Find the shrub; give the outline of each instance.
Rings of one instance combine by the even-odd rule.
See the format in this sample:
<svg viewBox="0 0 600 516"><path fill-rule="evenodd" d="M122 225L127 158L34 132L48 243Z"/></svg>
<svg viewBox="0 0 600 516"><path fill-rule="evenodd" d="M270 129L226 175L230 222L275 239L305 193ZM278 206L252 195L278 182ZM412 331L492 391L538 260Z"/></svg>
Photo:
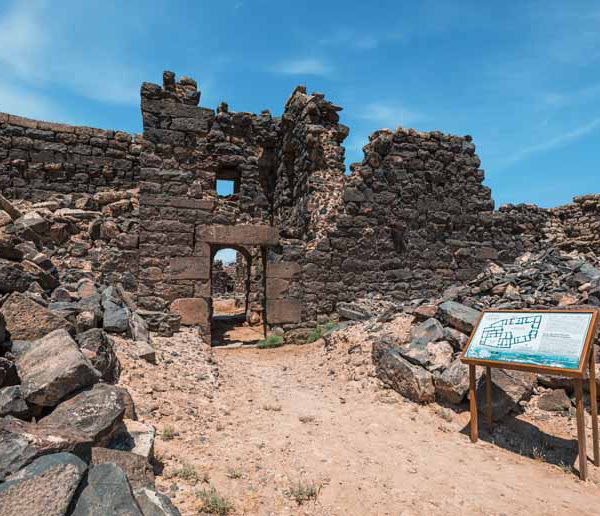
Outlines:
<svg viewBox="0 0 600 516"><path fill-rule="evenodd" d="M168 425L164 425L160 433L160 435L161 439L167 441L172 440L175 436L175 432L172 426Z"/></svg>
<svg viewBox="0 0 600 516"><path fill-rule="evenodd" d="M320 338L326 333L335 327L336 323L332 321L328 321L323 325L317 325L312 331L309 335L307 339L307 343L311 343L314 342Z"/></svg>
<svg viewBox="0 0 600 516"><path fill-rule="evenodd" d="M276 348L282 346L284 342L283 337L276 335L269 335L266 339L259 341L257 347L260 349L265 349Z"/></svg>
<svg viewBox="0 0 600 516"><path fill-rule="evenodd" d="M212 486L208 489L204 489L198 493L198 497L201 499L202 503L200 510L205 513L220 516L226 516L233 510L233 506L229 499L218 493L214 486Z"/></svg>
<svg viewBox="0 0 600 516"><path fill-rule="evenodd" d="M185 464L177 470L175 470L168 475L168 478L178 478L182 480L192 482L190 483L196 484L200 479L197 471L194 467L190 465Z"/></svg>
<svg viewBox="0 0 600 516"><path fill-rule="evenodd" d="M226 476L230 479L238 479L242 478L242 472L239 470L233 468L229 468L226 474Z"/></svg>
<svg viewBox="0 0 600 516"><path fill-rule="evenodd" d="M314 500L318 497L321 487L321 486L314 483L305 483L300 481L291 485L288 490L288 494L295 500L298 505L300 505L307 501Z"/></svg>

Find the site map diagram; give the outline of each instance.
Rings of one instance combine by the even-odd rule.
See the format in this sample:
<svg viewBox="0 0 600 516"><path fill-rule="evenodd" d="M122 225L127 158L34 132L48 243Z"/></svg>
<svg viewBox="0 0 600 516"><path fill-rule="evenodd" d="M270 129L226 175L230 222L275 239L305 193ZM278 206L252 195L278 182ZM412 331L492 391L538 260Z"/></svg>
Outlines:
<svg viewBox="0 0 600 516"><path fill-rule="evenodd" d="M572 312L499 312L484 312L472 339L465 356L469 358L534 365L567 369L578 369L592 317L592 313Z"/></svg>

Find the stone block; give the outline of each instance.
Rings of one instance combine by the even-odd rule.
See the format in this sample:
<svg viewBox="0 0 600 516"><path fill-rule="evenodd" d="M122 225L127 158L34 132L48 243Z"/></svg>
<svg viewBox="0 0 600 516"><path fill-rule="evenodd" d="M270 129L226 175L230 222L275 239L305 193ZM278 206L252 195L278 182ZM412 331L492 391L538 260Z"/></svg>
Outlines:
<svg viewBox="0 0 600 516"><path fill-rule="evenodd" d="M276 263L267 263L267 278L273 278L290 279L292 278L301 272L301 267L298 263L290 262L280 262Z"/></svg>
<svg viewBox="0 0 600 516"><path fill-rule="evenodd" d="M266 291L267 299L274 299L281 298L285 293L289 287L289 283L286 279L278 278L273 278L267 277L266 282Z"/></svg>
<svg viewBox="0 0 600 516"><path fill-rule="evenodd" d="M140 194L140 206L160 206L178 208L204 210L212 210L214 206L214 201L205 199L197 199L186 197L179 197L168 195L155 195L142 193L144 194Z"/></svg>
<svg viewBox="0 0 600 516"><path fill-rule="evenodd" d="M271 300L267 299L267 322L270 324L278 324L300 322L301 318L301 313L302 307L300 302L293 300L275 299Z"/></svg>
<svg viewBox="0 0 600 516"><path fill-rule="evenodd" d="M75 342L65 330L57 330L30 344L29 348L17 358L17 367L22 383L22 390L23 396L28 402L44 406L54 406L67 395L79 389L93 384L99 380L101 375L91 364L88 359L84 356Z"/></svg>
<svg viewBox="0 0 600 516"><path fill-rule="evenodd" d="M138 454L127 451L97 447L92 448L92 458L91 462L92 466L112 463L120 467L126 475L129 482L133 488L147 487L154 488L154 475L151 466L146 458Z"/></svg>
<svg viewBox="0 0 600 516"><path fill-rule="evenodd" d="M26 516L30 515L43 516L53 516L67 514L69 506L87 468L86 463L71 453L58 453L38 458L30 464L10 477L8 481L0 485L0 506L3 514Z"/></svg>
<svg viewBox="0 0 600 516"><path fill-rule="evenodd" d="M279 242L279 234L277 228L265 225L239 225L235 226L223 225L211 225L207 226L200 226L197 230L197 240L214 244L237 245L277 245Z"/></svg>
<svg viewBox="0 0 600 516"><path fill-rule="evenodd" d="M189 257L172 257L170 260L170 280L206 280L210 279L211 270L210 267L210 256L193 256Z"/></svg>
<svg viewBox="0 0 600 516"><path fill-rule="evenodd" d="M120 427L125 413L125 400L120 388L104 384L97 384L91 389L83 391L59 405L52 413L41 420L41 425L61 426L74 429L85 434L93 442L102 446L110 442L113 436Z"/></svg>
<svg viewBox="0 0 600 516"><path fill-rule="evenodd" d="M0 482L5 480L7 476L12 475L29 463L41 456L62 452L72 452L79 456L84 456L88 454L92 443L86 434L72 427L43 425L25 422L10 416L0 418L0 465Z"/></svg>
<svg viewBox="0 0 600 516"><path fill-rule="evenodd" d="M113 463L105 463L94 466L90 471L85 488L83 489L74 509L73 516L95 516L99 515L120 514L130 516L143 516L135 500L126 475L120 467ZM119 508L116 514L114 509Z"/></svg>
<svg viewBox="0 0 600 516"><path fill-rule="evenodd" d="M179 315L181 318L181 324L186 325L192 325L196 324L203 325L207 325L209 318L209 308L205 299L201 298L180 298L173 301L170 306L170 311L175 314Z"/></svg>

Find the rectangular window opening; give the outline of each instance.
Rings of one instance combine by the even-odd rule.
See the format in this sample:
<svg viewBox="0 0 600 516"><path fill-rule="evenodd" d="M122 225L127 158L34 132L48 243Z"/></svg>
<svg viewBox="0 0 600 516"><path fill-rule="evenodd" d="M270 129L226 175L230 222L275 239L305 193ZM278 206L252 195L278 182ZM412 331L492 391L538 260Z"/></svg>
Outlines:
<svg viewBox="0 0 600 516"><path fill-rule="evenodd" d="M240 173L236 170L226 170L228 169L217 172L216 177L216 190L218 197L229 197L239 193L240 189Z"/></svg>

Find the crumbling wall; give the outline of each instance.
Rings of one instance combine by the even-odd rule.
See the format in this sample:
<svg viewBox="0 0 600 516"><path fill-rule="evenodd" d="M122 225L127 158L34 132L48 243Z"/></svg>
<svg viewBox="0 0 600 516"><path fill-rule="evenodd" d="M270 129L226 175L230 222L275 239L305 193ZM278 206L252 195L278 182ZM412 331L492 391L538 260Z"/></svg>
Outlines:
<svg viewBox="0 0 600 516"><path fill-rule="evenodd" d="M53 193L74 194L90 194L109 189L125 190L136 187L139 176L139 157L143 142L125 132L62 124L33 120L0 112L0 190L8 197L41 201L48 199Z"/></svg>
<svg viewBox="0 0 600 516"><path fill-rule="evenodd" d="M312 286L318 310L361 299L384 297L394 301L430 295L452 283L474 277L485 260L496 256L491 234L493 203L489 189L482 184L483 172L470 137L457 137L436 132L424 133L399 128L394 132L383 130L373 134L364 149L365 155L363 162L352 166L352 173L346 180L338 202L337 213L330 218L334 223L315 247L323 256L327 255L327 266L320 272L315 263L313 277L321 279Z"/></svg>
<svg viewBox="0 0 600 516"><path fill-rule="evenodd" d="M592 194L573 198L573 203L548 210L550 216L550 220L545 232L547 238L550 243L568 251L575 250L582 252L594 252L600 255L600 194Z"/></svg>
<svg viewBox="0 0 600 516"><path fill-rule="evenodd" d="M319 322L354 310L347 303L373 305L435 295L451 284L472 280L488 259L507 262L526 251L540 251L550 246L597 253L600 243L600 194L577 197L574 203L548 210L532 205L502 206L496 212L471 138L403 129L375 131L364 148L364 159L345 177L343 142L349 131L340 121L338 106L299 85L290 96L280 120L266 111L256 114L230 111L224 102L215 110L199 107L200 93L194 80L165 72L162 86L144 82L140 93L145 137L132 137L126 133L48 123L0 114L0 188L6 196L31 200L59 199L59 207L97 211L80 239L68 245L88 258L112 282L129 272L138 278L137 301L146 311L174 311L186 323L207 327L211 312L211 260L218 248L231 247L252 254L248 319L257 324L266 321L298 336ZM235 180L234 194L222 198L216 191L217 179ZM135 281L128 279L128 289L136 289ZM86 214L70 212L87 220Z"/></svg>

